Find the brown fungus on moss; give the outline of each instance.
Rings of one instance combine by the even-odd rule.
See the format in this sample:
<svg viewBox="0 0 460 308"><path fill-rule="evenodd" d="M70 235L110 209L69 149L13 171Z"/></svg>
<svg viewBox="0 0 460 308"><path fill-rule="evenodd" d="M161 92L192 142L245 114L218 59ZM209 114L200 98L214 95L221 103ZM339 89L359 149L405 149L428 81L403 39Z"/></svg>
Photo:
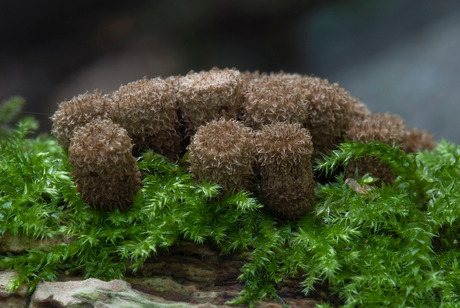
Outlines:
<svg viewBox="0 0 460 308"><path fill-rule="evenodd" d="M133 194L140 189L141 175L136 164L136 160L132 155L132 144L126 130L108 119L95 120L76 130L70 142L68 157L77 188L85 202L94 208L107 211L112 211L116 209L124 210L131 206Z"/></svg>
<svg viewBox="0 0 460 308"><path fill-rule="evenodd" d="M315 184L312 173L311 156L313 152L313 146L309 132L298 124L278 123L263 126L261 130L256 133L255 139L257 154L257 160L261 178L260 187L266 206L278 217L289 219L296 219L310 210L313 202Z"/></svg>
<svg viewBox="0 0 460 308"><path fill-rule="evenodd" d="M408 153L414 153L418 151L425 150L431 150L435 148L436 144L435 140L433 135L426 131L420 130L416 128L410 128L407 132L405 136L404 141L402 145L403 150Z"/></svg>
<svg viewBox="0 0 460 308"><path fill-rule="evenodd" d="M376 113L364 117L360 119L356 119L351 124L344 137L352 141L358 141L366 143L370 141L376 141L386 144L390 146L403 144L405 140L408 130L402 118L396 115L387 113ZM381 181L389 183L395 181L396 175L392 172L390 167L382 162L378 158L370 157L365 157L356 161L351 161L348 167L348 177L354 177L355 173L360 177L369 174L374 177L379 178Z"/></svg>
<svg viewBox="0 0 460 308"><path fill-rule="evenodd" d="M302 101L306 103L307 117L304 127L310 131L315 149L313 155L315 157L320 157L321 153L326 154L335 146L342 135L347 129L350 122L350 102L356 101L346 90L342 88L336 83L332 84L328 82L328 80L315 77L304 77L299 80L297 85L301 91Z"/></svg>
<svg viewBox="0 0 460 308"><path fill-rule="evenodd" d="M204 180L216 183L222 186L223 193L226 194L239 191L244 189L249 190L254 181L254 176L253 169L255 162L255 147L252 132L240 122L233 120L220 119L219 121L212 121L205 126L201 126L192 138L188 149L190 150L188 159L190 164L190 171L194 178L200 182Z"/></svg>
<svg viewBox="0 0 460 308"><path fill-rule="evenodd" d="M349 111L350 109L349 120L351 122L356 122L365 120L367 117L371 116L372 113L365 104L355 97L352 97L349 101ZM346 128L349 129L350 125Z"/></svg>
<svg viewBox="0 0 460 308"><path fill-rule="evenodd" d="M241 109L242 98L243 94L242 89L242 82L239 70L229 69L220 70L214 67L212 70L199 72L200 73L191 72L179 79L179 87L177 95L181 113L188 132L191 136L195 133L198 127L214 120L218 120L222 117L226 119L237 119Z"/></svg>
<svg viewBox="0 0 460 308"><path fill-rule="evenodd" d="M59 106L57 110L51 118L53 124L51 132L56 138L61 146L68 148L72 137L76 129L83 126L93 120L98 119L106 119L111 117L112 113L110 98L99 91L91 92L87 92L77 96L68 101L62 102Z"/></svg>
<svg viewBox="0 0 460 308"><path fill-rule="evenodd" d="M128 134L133 140L135 153L139 153L147 149L152 149L172 159L181 152L181 138L176 129L179 124L177 112L178 106L172 81L159 78L149 79L145 78L122 86L111 94L113 105L113 120L127 130Z"/></svg>
<svg viewBox="0 0 460 308"><path fill-rule="evenodd" d="M302 100L301 92L298 86L300 75L293 75L281 73L273 73L269 75L263 74L251 74L245 73L245 79L249 83L246 87L243 104L243 118L245 124L255 129L259 129L264 125L280 122L293 123L305 123L307 119L307 113L305 101Z"/></svg>

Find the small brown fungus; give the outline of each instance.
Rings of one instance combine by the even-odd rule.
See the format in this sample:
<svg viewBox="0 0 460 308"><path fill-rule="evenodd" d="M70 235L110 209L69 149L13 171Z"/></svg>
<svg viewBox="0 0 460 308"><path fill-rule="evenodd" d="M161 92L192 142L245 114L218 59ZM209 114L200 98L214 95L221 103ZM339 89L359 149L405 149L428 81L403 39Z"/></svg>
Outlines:
<svg viewBox="0 0 460 308"><path fill-rule="evenodd" d="M237 192L244 189L249 190L255 179L253 169L255 162L255 148L253 136L251 130L241 123L234 120L228 120L222 119L218 121L212 121L205 126L201 126L193 137L189 146L189 154L190 172L198 182L205 180L220 184L224 193Z"/></svg>
<svg viewBox="0 0 460 308"><path fill-rule="evenodd" d="M326 154L333 149L344 132L347 129L350 122L350 103L356 100L344 89L337 84L330 84L328 80L315 77L304 77L299 80L298 86L302 94L302 101L306 101L307 118L304 127L310 131L315 149L313 155L315 158L320 157L321 153Z"/></svg>
<svg viewBox="0 0 460 308"><path fill-rule="evenodd" d="M71 140L68 155L69 162L72 167L72 174L76 179L77 189L86 203L97 209L111 211L118 209L126 209L131 206L133 194L140 189L140 172L137 167L135 159L131 154L132 144L126 130L120 126L107 119L101 120L97 119L76 130L75 134Z"/></svg>
<svg viewBox="0 0 460 308"><path fill-rule="evenodd" d="M245 124L255 129L259 129L264 125L271 124L276 122L297 123L305 123L307 119L306 100L301 96L301 92L298 86L300 76L281 73L267 75L253 75L251 79L249 74L246 78L250 80L245 93L243 104L243 115Z"/></svg>
<svg viewBox="0 0 460 308"><path fill-rule="evenodd" d="M407 132L407 128L402 118L396 115L385 113L378 113L365 116L352 122L349 129L344 136L353 141L360 141L366 143L370 141L377 141L392 146L393 144L400 145L404 142ZM368 174L384 182L391 183L396 177L389 166L385 164L375 157L365 157L357 161L351 161L348 167L348 176L353 177L357 171L358 177Z"/></svg>
<svg viewBox="0 0 460 308"><path fill-rule="evenodd" d="M179 79L179 87L177 92L177 96L181 113L189 134L195 133L198 127L214 120L219 120L222 116L226 119L236 119L241 109L241 105L243 96L242 87L242 80L239 71L232 69L227 69L221 70L214 68L209 71L203 71L198 73L192 72L184 76Z"/></svg>
<svg viewBox="0 0 460 308"><path fill-rule="evenodd" d="M313 178L311 160L311 156L313 152L313 147L309 132L298 124L278 123L263 126L261 130L257 132L255 138L256 142L257 160L261 178L260 187L266 206L276 215L282 218L295 219L304 214L310 209L313 202L315 183Z"/></svg>
<svg viewBox="0 0 460 308"><path fill-rule="evenodd" d="M122 86L111 94L112 102L113 120L127 130L128 134L133 140L136 154L148 149L152 149L173 159L181 152L181 138L176 129L179 124L177 112L178 108L174 89L171 81L164 80L160 78L149 79L145 78Z"/></svg>
<svg viewBox="0 0 460 308"><path fill-rule="evenodd" d="M58 141L64 148L68 148L72 137L76 129L83 126L94 119L103 119L110 118L112 114L111 104L108 96L104 95L99 91L91 92L87 92L77 96L68 101L62 102L59 106L57 110L51 118L53 125L51 131Z"/></svg>

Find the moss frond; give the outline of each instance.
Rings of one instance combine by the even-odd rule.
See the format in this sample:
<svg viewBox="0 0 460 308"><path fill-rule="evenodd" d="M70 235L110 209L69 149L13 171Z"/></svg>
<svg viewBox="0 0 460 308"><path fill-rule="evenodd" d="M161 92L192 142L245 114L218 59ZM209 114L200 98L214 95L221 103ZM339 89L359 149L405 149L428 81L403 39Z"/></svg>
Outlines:
<svg viewBox="0 0 460 308"><path fill-rule="evenodd" d="M25 100L21 97L17 96L9 99L5 101L0 104L0 137L3 138L7 136L11 133L11 128L10 126L20 113L21 109L25 103Z"/></svg>

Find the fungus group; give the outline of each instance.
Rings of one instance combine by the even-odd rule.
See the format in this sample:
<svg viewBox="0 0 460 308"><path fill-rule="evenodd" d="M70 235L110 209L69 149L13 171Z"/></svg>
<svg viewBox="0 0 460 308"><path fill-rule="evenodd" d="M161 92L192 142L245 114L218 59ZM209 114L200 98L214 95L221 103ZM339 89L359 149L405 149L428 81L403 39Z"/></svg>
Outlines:
<svg viewBox="0 0 460 308"><path fill-rule="evenodd" d="M84 201L94 208L110 211L129 208L134 193L140 188L141 176L135 162L135 156L150 148L174 161L189 151L188 159L190 172L197 181L211 181L222 186L222 194L229 194L243 189L259 195L269 211L280 218L295 219L307 212L313 204L315 179L312 169L312 160L326 154L345 139L366 142L373 140L389 144L398 143L405 152L434 148L434 138L426 132L407 127L399 116L387 114L372 114L365 105L342 88L323 79L298 74L246 72L242 73L235 69L214 69L209 71L191 72L184 76L174 76L167 78L142 79L122 86L112 93L88 92L61 103L52 118L53 124L52 133L63 147L68 148L68 155L76 185ZM352 163L349 172L369 173L385 181L391 181L393 177L389 169L369 157Z"/></svg>

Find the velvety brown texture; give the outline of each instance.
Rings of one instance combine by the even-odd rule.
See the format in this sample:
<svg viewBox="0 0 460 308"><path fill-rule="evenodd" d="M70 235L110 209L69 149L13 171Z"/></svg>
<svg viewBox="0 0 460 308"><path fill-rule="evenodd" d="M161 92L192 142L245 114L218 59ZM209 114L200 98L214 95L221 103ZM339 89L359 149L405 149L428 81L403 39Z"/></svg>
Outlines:
<svg viewBox="0 0 460 308"><path fill-rule="evenodd" d="M209 71L203 71L198 73L192 72L179 79L179 87L177 92L177 96L182 116L188 132L192 134L196 131L198 127L214 120L218 120L222 117L226 119L236 119L241 109L242 98L243 94L242 89L242 80L239 71L232 69L228 69L220 70L215 68Z"/></svg>
<svg viewBox="0 0 460 308"><path fill-rule="evenodd" d="M62 102L59 106L57 110L51 118L53 124L51 133L57 138L60 145L67 148L75 130L80 127L95 119L110 118L112 111L111 109L110 98L98 91L92 92L93 93L87 92L77 96L68 101Z"/></svg>
<svg viewBox="0 0 460 308"><path fill-rule="evenodd" d="M365 118L371 116L372 112L368 109L366 105L357 99L357 98L353 97L349 102L349 108L350 112L349 117L350 122L361 121L365 120ZM347 124L347 128L351 127Z"/></svg>
<svg viewBox="0 0 460 308"><path fill-rule="evenodd" d="M147 149L152 149L173 159L181 151L181 138L176 129L179 124L177 112L178 108L175 94L175 90L173 80L164 80L160 78L153 79L142 79L128 84L121 87L111 95L113 107L113 120L127 130L128 134L133 140L135 152L139 153Z"/></svg>
<svg viewBox="0 0 460 308"><path fill-rule="evenodd" d="M261 130L256 133L255 139L257 154L257 160L261 178L260 187L264 200L264 204L276 215L282 218L295 219L304 214L310 209L313 202L315 184L312 173L311 156L313 152L313 146L309 132L298 124L278 123L263 126Z"/></svg>
<svg viewBox="0 0 460 308"><path fill-rule="evenodd" d="M433 150L436 145L433 135L426 131L423 131L416 128L410 128L407 132L402 146L403 150L409 153L416 152L422 150Z"/></svg>
<svg viewBox="0 0 460 308"><path fill-rule="evenodd" d="M386 113L377 113L375 114L368 115L359 120L355 119L351 124L345 135L349 139L353 141L359 141L366 142L370 140L384 143L390 145L394 143L398 145L402 143L406 135L407 129L403 119L397 115Z"/></svg>
<svg viewBox="0 0 460 308"><path fill-rule="evenodd" d="M426 132L415 129L409 129L405 124L403 119L396 115L385 113L370 114L364 111L364 107L360 105L359 112L354 113L359 115L354 117L351 126L344 136L353 141L363 141L361 142L376 141L392 146L393 144L401 146L401 149L408 153L420 150L430 150L434 148L435 144L433 136ZM392 182L396 177L391 170L389 166L382 163L379 159L371 157L366 157L358 161L352 161L348 167L348 176L353 177L357 170L359 178L367 173L385 182Z"/></svg>
<svg viewBox="0 0 460 308"><path fill-rule="evenodd" d="M301 96L301 92L298 86L300 76L281 73L267 75L261 74L246 74L245 79L249 82L246 89L243 105L243 116L245 124L255 129L259 129L264 125L271 124L276 122L299 123L305 123L307 119L306 100Z"/></svg>
<svg viewBox="0 0 460 308"><path fill-rule="evenodd" d="M253 169L255 162L255 148L253 136L251 130L241 123L234 120L228 120L222 119L218 121L212 121L205 126L201 126L193 137L189 146L189 155L190 171L196 180L200 182L204 180L220 184L224 193L236 192L244 189L248 190L255 180Z"/></svg>
<svg viewBox="0 0 460 308"><path fill-rule="evenodd" d="M307 118L304 126L309 130L312 137L314 148L314 157L319 157L321 153L327 154L333 148L349 125L350 121L350 102L355 100L348 92L337 84L331 84L325 79L314 77L301 77L298 86L301 92L302 100L306 101Z"/></svg>
<svg viewBox="0 0 460 308"><path fill-rule="evenodd" d="M207 180L221 184L225 193L243 189L254 190L259 185L266 205L278 216L293 219L309 209L313 197L312 158L320 158L346 139L364 142L373 141L401 145L402 150L409 152L433 148L435 144L433 136L426 132L407 128L402 119L396 115L373 113L361 102L338 85L319 78L297 74L278 73L240 72L235 69L213 69L207 71L191 72L184 76L171 76L167 78L142 79L125 85L107 96L97 92L83 94L61 104L53 117L53 134L64 147L68 147L72 139L69 155L78 187L87 202L96 208L126 208L139 184L139 177L132 152L137 156L146 149L151 149L174 160L183 154L189 142L191 172L198 181ZM390 183L395 177L390 168L375 158L366 157L350 163L347 176L353 177L357 169L360 176L368 173ZM116 155L108 153L101 142L117 150ZM116 177L104 176L108 172L116 172ZM256 179L254 172L260 175L260 184ZM126 186L119 183L131 183Z"/></svg>
<svg viewBox="0 0 460 308"><path fill-rule="evenodd" d="M69 162L72 167L72 175L75 177L77 189L80 193L84 201L95 208L103 210L112 211L117 208L122 210L127 208L131 205L133 194L139 190L141 182L140 179L140 172L137 167L135 158L131 155L132 147L132 143L125 129L109 120L95 120L76 130L75 134L71 140L68 155Z"/></svg>

